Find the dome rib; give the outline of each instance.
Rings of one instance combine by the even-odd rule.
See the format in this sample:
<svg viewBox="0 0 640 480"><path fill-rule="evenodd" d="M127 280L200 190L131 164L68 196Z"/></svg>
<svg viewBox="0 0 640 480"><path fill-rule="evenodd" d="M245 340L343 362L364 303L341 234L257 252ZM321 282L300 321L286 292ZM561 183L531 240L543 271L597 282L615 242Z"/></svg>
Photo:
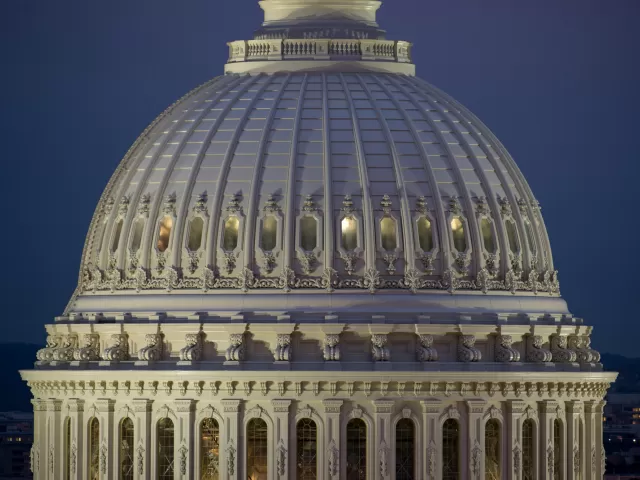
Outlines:
<svg viewBox="0 0 640 480"><path fill-rule="evenodd" d="M335 257L334 243L336 236L334 229L334 201L332 188L333 182L331 155L330 147L328 89L327 84L327 74L322 72L322 123L323 155L324 195L324 210L323 214L324 226L323 230L324 236L323 246L324 248L324 263L325 271L330 268L334 268L334 255Z"/></svg>

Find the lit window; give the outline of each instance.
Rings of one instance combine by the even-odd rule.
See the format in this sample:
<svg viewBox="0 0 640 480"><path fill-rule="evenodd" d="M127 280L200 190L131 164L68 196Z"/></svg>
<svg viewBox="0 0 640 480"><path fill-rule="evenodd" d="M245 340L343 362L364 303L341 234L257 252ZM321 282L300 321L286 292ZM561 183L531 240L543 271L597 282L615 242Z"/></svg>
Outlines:
<svg viewBox="0 0 640 480"><path fill-rule="evenodd" d="M204 220L200 217L195 217L191 220L190 224L188 242L188 250L192 252L197 251L200 247L202 242L202 238L204 226Z"/></svg>
<svg viewBox="0 0 640 480"><path fill-rule="evenodd" d="M201 421L200 432L201 437L200 448L200 480L219 480L219 451L220 447L219 440L219 425L216 419L208 418Z"/></svg>
<svg viewBox="0 0 640 480"><path fill-rule="evenodd" d="M120 471L120 480L133 480L134 476L134 426L133 422L129 417L122 420L120 427L120 437L119 441L120 449L119 455Z"/></svg>
<svg viewBox="0 0 640 480"><path fill-rule="evenodd" d="M449 419L444 422L442 429L442 480L458 480L460 475L460 464L459 452L460 434L458 421L454 419Z"/></svg>
<svg viewBox="0 0 640 480"><path fill-rule="evenodd" d="M65 457L64 464L64 476L65 480L70 480L71 476L71 419L67 417L64 423L64 453Z"/></svg>
<svg viewBox="0 0 640 480"><path fill-rule="evenodd" d="M246 463L247 469L246 474L248 479L255 480L266 480L268 475L268 430L266 422L262 419L258 418L254 418L249 421L246 428L247 432L246 441Z"/></svg>
<svg viewBox="0 0 640 480"><path fill-rule="evenodd" d="M463 222L461 217L454 217L451 221L451 231L452 229L454 248L459 252L465 252L467 248Z"/></svg>
<svg viewBox="0 0 640 480"><path fill-rule="evenodd" d="M349 421L346 428L346 480L361 480L367 478L367 428L365 422L359 418L354 418Z"/></svg>
<svg viewBox="0 0 640 480"><path fill-rule="evenodd" d="M560 420L556 419L555 418L553 428L554 452L554 474L553 476L554 480L564 480L563 470L562 468L564 465L562 457L562 426Z"/></svg>
<svg viewBox="0 0 640 480"><path fill-rule="evenodd" d="M139 250L141 245L145 222L145 218L138 218L134 224L132 241L131 242L131 250L134 254Z"/></svg>
<svg viewBox="0 0 640 480"><path fill-rule="evenodd" d="M315 422L308 418L303 418L297 422L296 429L296 437L297 447L296 451L297 457L296 466L297 474L296 476L297 480L317 480L317 427Z"/></svg>
<svg viewBox="0 0 640 480"><path fill-rule="evenodd" d="M352 217L344 217L341 222L341 240L342 248L347 251L351 251L357 249L357 224L356 220Z"/></svg>
<svg viewBox="0 0 640 480"><path fill-rule="evenodd" d="M300 226L301 232L300 236L301 246L303 250L307 251L311 251L315 249L317 245L317 220L312 216L307 215L302 217L300 221Z"/></svg>
<svg viewBox="0 0 640 480"><path fill-rule="evenodd" d="M165 252L169 245L169 241L173 224L173 220L170 216L166 216L162 218L160 224L158 237L157 244L157 248L159 252Z"/></svg>
<svg viewBox="0 0 640 480"><path fill-rule="evenodd" d="M123 220L122 218L117 221L115 229L114 234L112 239L111 252L116 252L118 248L120 238L123 226Z"/></svg>
<svg viewBox="0 0 640 480"><path fill-rule="evenodd" d="M420 248L425 252L430 252L433 248L433 243L432 226L430 221L425 217L420 217L417 221L418 237Z"/></svg>
<svg viewBox="0 0 640 480"><path fill-rule="evenodd" d="M232 251L237 247L238 243L239 221L238 217L232 216L225 221L224 229L223 244L223 249L226 251Z"/></svg>
<svg viewBox="0 0 640 480"><path fill-rule="evenodd" d="M157 467L156 478L159 480L174 480L174 426L173 421L169 418L161 418L157 424Z"/></svg>
<svg viewBox="0 0 640 480"><path fill-rule="evenodd" d="M506 219L505 223L509 244L510 249L512 253L517 253L518 249L518 243L516 230L515 225L512 221Z"/></svg>
<svg viewBox="0 0 640 480"><path fill-rule="evenodd" d="M415 428L414 423L410 418L405 418L398 421L396 425L396 480L415 480Z"/></svg>
<svg viewBox="0 0 640 480"><path fill-rule="evenodd" d="M99 420L93 416L89 422L88 468L89 480L99 480L100 476L99 453L100 431Z"/></svg>
<svg viewBox="0 0 640 480"><path fill-rule="evenodd" d="M265 251L271 251L275 249L277 241L277 220L275 216L271 215L265 217L262 221L261 244L261 248Z"/></svg>
<svg viewBox="0 0 640 480"><path fill-rule="evenodd" d="M381 238L382 248L387 251L392 251L397 248L396 229L396 223L394 219L390 217L383 217L380 222Z"/></svg>
<svg viewBox="0 0 640 480"><path fill-rule="evenodd" d="M495 419L490 419L485 426L485 480L501 480L501 457L500 453L501 449L501 431L499 421Z"/></svg>
<svg viewBox="0 0 640 480"><path fill-rule="evenodd" d="M493 235L493 231L491 223L487 218L482 218L481 223L481 229L483 240L484 247L487 252L491 253L495 253L495 244Z"/></svg>

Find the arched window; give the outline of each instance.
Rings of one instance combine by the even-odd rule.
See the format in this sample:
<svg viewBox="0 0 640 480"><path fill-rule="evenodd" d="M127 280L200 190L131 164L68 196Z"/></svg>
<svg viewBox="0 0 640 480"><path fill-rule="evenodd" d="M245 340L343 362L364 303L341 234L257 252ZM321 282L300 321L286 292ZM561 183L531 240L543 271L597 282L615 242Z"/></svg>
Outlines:
<svg viewBox="0 0 640 480"><path fill-rule="evenodd" d="M535 452L534 448L535 442L535 425L533 419L528 419L523 422L523 431L522 460L522 480L534 480L535 468Z"/></svg>
<svg viewBox="0 0 640 480"><path fill-rule="evenodd" d="M458 421L454 419L447 419L444 423L442 429L442 480L459 480L460 476L460 461L459 452L460 434Z"/></svg>
<svg viewBox="0 0 640 480"><path fill-rule="evenodd" d="M297 422L296 429L296 443L297 447L296 452L297 456L296 465L296 476L297 480L315 480L318 478L317 473L317 427L315 422L311 419L307 418L303 418Z"/></svg>
<svg viewBox="0 0 640 480"><path fill-rule="evenodd" d="M157 244L157 250L160 252L164 252L168 248L169 244L170 237L173 224L173 219L169 216L164 216L161 221L159 228Z"/></svg>
<svg viewBox="0 0 640 480"><path fill-rule="evenodd" d="M500 422L496 419L489 419L485 425L485 480L501 480L501 429Z"/></svg>
<svg viewBox="0 0 640 480"><path fill-rule="evenodd" d="M132 420L127 417L120 422L119 457L119 475L120 480L133 480L134 476L134 425Z"/></svg>
<svg viewBox="0 0 640 480"><path fill-rule="evenodd" d="M300 236L300 240L302 249L306 251L310 251L314 250L317 246L317 220L313 216L308 215L301 217L300 224L301 233Z"/></svg>
<svg viewBox="0 0 640 480"><path fill-rule="evenodd" d="M117 251L121 234L124 220L121 218L117 221L112 239L111 251L112 253Z"/></svg>
<svg viewBox="0 0 640 480"><path fill-rule="evenodd" d="M537 251L535 239L531 223L529 221L525 221L525 227L530 250L534 253Z"/></svg>
<svg viewBox="0 0 640 480"><path fill-rule="evenodd" d="M99 421L96 417L92 417L89 422L88 437L88 468L89 480L99 480L100 473L99 464L99 458L100 428Z"/></svg>
<svg viewBox="0 0 640 480"><path fill-rule="evenodd" d="M194 217L190 222L188 242L188 251L194 252L198 250L201 246L204 226L204 220L200 217Z"/></svg>
<svg viewBox="0 0 640 480"><path fill-rule="evenodd" d="M486 251L490 253L495 253L495 244L493 235L493 231L491 222L487 218L483 217L480 223L483 240L483 244Z"/></svg>
<svg viewBox="0 0 640 480"><path fill-rule="evenodd" d="M223 249L226 251L232 251L236 248L238 244L239 226L239 220L237 216L232 216L227 218L224 225L223 244Z"/></svg>
<svg viewBox="0 0 640 480"><path fill-rule="evenodd" d="M268 430L266 422L260 418L253 418L247 423L246 432L246 469L247 467L246 475L248 479L255 480L266 480L268 475Z"/></svg>
<svg viewBox="0 0 640 480"><path fill-rule="evenodd" d="M463 221L461 217L453 217L451 221L451 228L453 237L453 241L454 247L457 252L466 252L467 247Z"/></svg>
<svg viewBox="0 0 640 480"><path fill-rule="evenodd" d="M515 224L510 220L505 220L505 226L507 234L510 249L513 254L518 253L518 239Z"/></svg>
<svg viewBox="0 0 640 480"><path fill-rule="evenodd" d="M413 421L408 418L402 418L396 425L396 433L395 437L396 445L396 480L415 480L415 426Z"/></svg>
<svg viewBox="0 0 640 480"><path fill-rule="evenodd" d="M555 419L553 425L553 429L554 469L554 480L563 480L564 478L563 470L564 464L562 456L562 425L560 419Z"/></svg>
<svg viewBox="0 0 640 480"><path fill-rule="evenodd" d="M134 223L132 240L131 241L131 249L132 253L136 253L140 249L145 222L145 218L138 218Z"/></svg>
<svg viewBox="0 0 640 480"><path fill-rule="evenodd" d="M278 223L276 217L271 215L265 217L262 221L261 242L260 247L265 251L271 251L275 249L277 244L277 227Z"/></svg>
<svg viewBox="0 0 640 480"><path fill-rule="evenodd" d="M64 424L64 476L65 480L70 480L71 476L71 421L70 417L66 417Z"/></svg>
<svg viewBox="0 0 640 480"><path fill-rule="evenodd" d="M418 238L420 247L424 252L430 252L433 248L433 242L432 225L429 219L425 217L420 217L417 221Z"/></svg>
<svg viewBox="0 0 640 480"><path fill-rule="evenodd" d="M389 217L383 217L380 222L381 242L383 249L387 251L394 251L397 247L397 241L396 222L393 218Z"/></svg>
<svg viewBox="0 0 640 480"><path fill-rule="evenodd" d="M344 217L341 221L341 244L342 248L346 251L354 251L357 247L357 222L355 218L350 216L348 217Z"/></svg>
<svg viewBox="0 0 640 480"><path fill-rule="evenodd" d="M174 422L169 418L161 418L157 424L157 465L156 478L159 480L174 480Z"/></svg>
<svg viewBox="0 0 640 480"><path fill-rule="evenodd" d="M203 419L200 425L200 480L219 480L219 450L220 446L219 431L219 425L216 419L212 418Z"/></svg>
<svg viewBox="0 0 640 480"><path fill-rule="evenodd" d="M346 428L346 464L347 480L366 480L367 476L367 427L365 422L359 418L354 418L349 421Z"/></svg>

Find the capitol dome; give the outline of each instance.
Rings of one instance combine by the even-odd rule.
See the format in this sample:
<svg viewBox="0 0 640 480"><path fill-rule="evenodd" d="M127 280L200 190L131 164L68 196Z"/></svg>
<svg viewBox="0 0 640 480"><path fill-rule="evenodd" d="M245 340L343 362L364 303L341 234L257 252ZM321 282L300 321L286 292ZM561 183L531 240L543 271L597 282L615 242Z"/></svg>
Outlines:
<svg viewBox="0 0 640 480"><path fill-rule="evenodd" d="M375 17L381 2L370 0L262 0L265 21L252 40L231 41L225 73L196 88L167 109L140 135L109 180L88 229L77 288L64 312L48 328L47 346L39 351L35 370L21 372L34 393L36 432L31 464L36 478L115 479L338 479L601 479L602 397L615 375L603 372L598 353L590 347L591 328L572 316L560 294L549 241L538 202L510 154L482 122L447 94L415 76L410 42L387 40Z"/></svg>

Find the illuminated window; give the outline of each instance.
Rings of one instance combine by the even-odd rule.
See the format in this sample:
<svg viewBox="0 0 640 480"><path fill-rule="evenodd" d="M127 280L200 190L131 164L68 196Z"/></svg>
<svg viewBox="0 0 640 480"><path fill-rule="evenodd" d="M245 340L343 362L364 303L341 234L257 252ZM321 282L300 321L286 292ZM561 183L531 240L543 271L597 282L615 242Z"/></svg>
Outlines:
<svg viewBox="0 0 640 480"><path fill-rule="evenodd" d="M157 467L156 478L159 480L174 480L174 426L173 421L169 418L161 418L157 424Z"/></svg>
<svg viewBox="0 0 640 480"><path fill-rule="evenodd" d="M200 480L219 480L219 451L220 447L219 430L219 425L216 419L208 418L202 421L200 425L200 436L201 440L200 445Z"/></svg>
<svg viewBox="0 0 640 480"><path fill-rule="evenodd" d="M530 222L526 221L525 222L525 227L528 241L530 250L535 253L536 251L536 246L535 239L532 226Z"/></svg>
<svg viewBox="0 0 640 480"><path fill-rule="evenodd" d="M425 252L430 252L433 248L433 243L432 226L430 221L425 217L420 217L417 221L418 237L420 248Z"/></svg>
<svg viewBox="0 0 640 480"><path fill-rule="evenodd" d="M535 458L534 441L535 443L534 433L535 425L533 419L528 419L523 422L523 443L522 454L523 458L522 465L522 480L535 480L534 473L535 475Z"/></svg>
<svg viewBox="0 0 640 480"><path fill-rule="evenodd" d="M317 427L315 422L308 418L303 418L297 422L296 429L296 437L297 447L296 452L297 456L296 467L297 471L296 480L317 480Z"/></svg>
<svg viewBox="0 0 640 480"><path fill-rule="evenodd" d="M506 219L505 223L509 244L510 249L512 253L518 253L518 242L516 230L515 225L512 221Z"/></svg>
<svg viewBox="0 0 640 480"><path fill-rule="evenodd" d="M129 417L122 420L120 427L120 439L119 443L120 447L119 456L119 475L120 480L133 480L134 476L134 426L133 422Z"/></svg>
<svg viewBox="0 0 640 480"><path fill-rule="evenodd" d="M354 418L349 421L346 428L346 480L367 480L367 428L365 422L359 418Z"/></svg>
<svg viewBox="0 0 640 480"><path fill-rule="evenodd" d="M145 222L145 218L138 218L134 223L132 240L131 243L131 250L134 254L139 250L141 245Z"/></svg>
<svg viewBox="0 0 640 480"><path fill-rule="evenodd" d="M382 248L387 251L392 251L397 248L396 227L396 223L394 219L390 217L383 217L380 222L381 240Z"/></svg>
<svg viewBox="0 0 640 480"><path fill-rule="evenodd" d="M554 452L554 480L563 480L564 478L563 472L562 451L562 426L560 420L556 419L555 418L553 426Z"/></svg>
<svg viewBox="0 0 640 480"><path fill-rule="evenodd" d="M454 419L449 419L444 422L442 429L442 480L459 480L460 476L460 464L459 452L460 434L458 421Z"/></svg>
<svg viewBox="0 0 640 480"><path fill-rule="evenodd" d="M64 466L64 476L65 480L70 480L71 476L71 421L70 417L66 417L64 424L64 453L65 457Z"/></svg>
<svg viewBox="0 0 640 480"><path fill-rule="evenodd" d="M482 218L481 223L481 229L483 240L484 247L486 251L490 253L494 253L496 249L495 248L495 244L493 235L493 231L491 223L487 218Z"/></svg>
<svg viewBox="0 0 640 480"><path fill-rule="evenodd" d="M499 421L495 419L490 419L485 426L485 480L501 480L501 457L500 453L501 447L501 431Z"/></svg>
<svg viewBox="0 0 640 480"><path fill-rule="evenodd" d="M247 423L246 432L246 452L247 478L253 480L266 480L268 475L268 430L266 422L262 419L258 418L253 418Z"/></svg>
<svg viewBox="0 0 640 480"><path fill-rule="evenodd" d="M232 216L225 221L224 227L223 244L223 249L226 251L231 251L235 249L238 244L239 222L238 217Z"/></svg>
<svg viewBox="0 0 640 480"><path fill-rule="evenodd" d="M357 249L357 224L356 220L352 217L344 217L341 222L341 244L343 249L347 251L351 251Z"/></svg>
<svg viewBox="0 0 640 480"><path fill-rule="evenodd" d="M265 217L262 221L261 244L261 248L265 251L271 251L275 249L277 241L277 220L275 216L271 215Z"/></svg>
<svg viewBox="0 0 640 480"><path fill-rule="evenodd" d="M464 229L464 224L461 217L453 217L451 221L451 231L452 229L454 248L459 252L465 252L467 248L466 239Z"/></svg>
<svg viewBox="0 0 640 480"><path fill-rule="evenodd" d="M157 244L157 248L159 252L164 252L168 248L170 239L171 231L173 224L173 220L171 216L166 216L161 219L159 230Z"/></svg>
<svg viewBox="0 0 640 480"><path fill-rule="evenodd" d="M88 469L89 480L99 480L100 476L99 459L99 453L100 431L99 420L94 417L89 420L88 443Z"/></svg>
<svg viewBox="0 0 640 480"><path fill-rule="evenodd" d="M112 238L111 252L116 252L118 248L120 238L123 226L123 222L124 220L122 218L117 221L113 237Z"/></svg>
<svg viewBox="0 0 640 480"><path fill-rule="evenodd" d="M300 226L301 232L300 236L301 246L303 250L307 251L311 251L315 249L317 245L317 220L312 216L307 215L302 217L300 221Z"/></svg>
<svg viewBox="0 0 640 480"><path fill-rule="evenodd" d="M188 242L188 251L194 252L198 250L201 246L204 226L204 220L200 217L195 217L191 220L190 224Z"/></svg>
<svg viewBox="0 0 640 480"><path fill-rule="evenodd" d="M396 480L415 480L415 429L414 422L408 418L402 418L396 425Z"/></svg>

